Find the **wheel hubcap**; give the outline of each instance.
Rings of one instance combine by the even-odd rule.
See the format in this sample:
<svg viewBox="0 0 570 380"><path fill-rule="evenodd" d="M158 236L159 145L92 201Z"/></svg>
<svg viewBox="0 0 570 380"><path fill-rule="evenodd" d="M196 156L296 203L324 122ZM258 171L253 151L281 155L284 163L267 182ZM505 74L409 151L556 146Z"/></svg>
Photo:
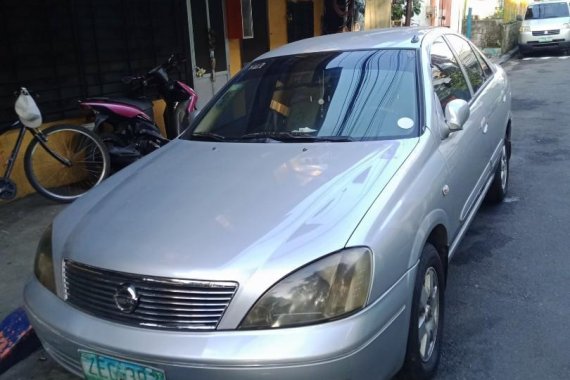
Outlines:
<svg viewBox="0 0 570 380"><path fill-rule="evenodd" d="M419 347L421 359L425 362L429 361L433 353L437 338L438 325L439 321L439 299L438 278L437 273L432 266L426 270L420 296L418 322L418 331Z"/></svg>
<svg viewBox="0 0 570 380"><path fill-rule="evenodd" d="M508 174L508 165L506 148L504 145L503 148L501 158L501 164L500 162L501 167L500 171L501 179L501 186L504 192L507 186Z"/></svg>

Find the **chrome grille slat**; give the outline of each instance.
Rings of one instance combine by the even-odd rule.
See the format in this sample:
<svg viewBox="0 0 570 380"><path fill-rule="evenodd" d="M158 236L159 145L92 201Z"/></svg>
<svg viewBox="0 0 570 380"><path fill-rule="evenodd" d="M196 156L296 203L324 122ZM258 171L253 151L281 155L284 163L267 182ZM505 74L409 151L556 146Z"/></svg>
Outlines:
<svg viewBox="0 0 570 380"><path fill-rule="evenodd" d="M229 282L211 282L195 280L169 279L104 270L66 260L64 264L64 281L66 301L83 311L93 315L119 323L149 328L176 330L215 330L237 289L237 283ZM135 309L128 313L120 310L115 303L115 294L120 287L132 285L138 295L138 303Z"/></svg>
<svg viewBox="0 0 570 380"><path fill-rule="evenodd" d="M102 295L103 296L113 295L115 293L115 289L102 289L95 285L90 286L86 284L79 281L72 280L66 279L65 284L68 290L71 287L76 288L83 289L89 292L93 292L93 293Z"/></svg>
<svg viewBox="0 0 570 380"><path fill-rule="evenodd" d="M206 291L200 290L186 290L182 289L178 290L173 290L166 288L158 287L154 289L148 286L144 286L140 285L139 289L144 290L155 292L173 292L183 294L193 294L198 295L202 294L213 295L233 295L234 292L223 289L219 290L210 290Z"/></svg>
<svg viewBox="0 0 570 380"><path fill-rule="evenodd" d="M116 288L120 284L110 285L112 284L102 283L104 284L98 283L90 282L78 277L69 277L65 279L68 282L72 282L81 286L94 287L104 290L112 291L114 292Z"/></svg>
<svg viewBox="0 0 570 380"><path fill-rule="evenodd" d="M533 31L532 34L534 36L554 35L556 35L560 34L560 29L554 29L552 30L547 30Z"/></svg>
<svg viewBox="0 0 570 380"><path fill-rule="evenodd" d="M171 301L167 301L163 302L157 301L153 299L152 301L152 305L157 305L157 307L169 308L168 307L169 305L173 305L177 307L180 306L194 306L198 305L203 306L207 304L208 305L214 305L227 307L228 303L228 302L219 303L221 302L202 303L191 302ZM145 305L149 305L146 302Z"/></svg>
<svg viewBox="0 0 570 380"><path fill-rule="evenodd" d="M228 304L219 305L215 307L213 306L210 308L205 308L204 306L190 307L183 308L179 307L172 307L168 308L162 307L158 307L154 305L142 304L137 308L147 310L161 310L165 311L169 310L179 312L184 312L189 311L187 312L198 311L224 311ZM212 306L210 305L204 305L207 306Z"/></svg>
<svg viewBox="0 0 570 380"><path fill-rule="evenodd" d="M176 316L166 317L160 318L152 316L141 315L137 312L130 314L125 314L118 311L108 310L104 307L97 304L92 304L88 302L82 301L79 297L77 300L74 296L70 297L75 301L74 303L77 307L79 303L80 304L85 307L89 306L91 308L99 310L101 313L106 314L113 315L125 320L131 320L140 319L149 322L177 323L189 323L189 319L181 318L176 319ZM190 320L194 320L194 323L217 323L217 316L214 317L210 316L202 316L203 319L195 320L198 318L193 318Z"/></svg>
<svg viewBox="0 0 570 380"><path fill-rule="evenodd" d="M78 287L77 287L70 289L68 287L68 296L77 294L81 296L91 300L91 301L95 302L98 300L103 303L111 305L113 301L112 296L113 298L113 294L109 294L106 296L98 294L95 294L86 290L82 289Z"/></svg>
<svg viewBox="0 0 570 380"><path fill-rule="evenodd" d="M191 300L214 301L222 301L229 302L231 299L231 297L197 297L191 296L169 295L154 295L151 293L139 291L140 296L145 296L149 298L155 299L168 300Z"/></svg>

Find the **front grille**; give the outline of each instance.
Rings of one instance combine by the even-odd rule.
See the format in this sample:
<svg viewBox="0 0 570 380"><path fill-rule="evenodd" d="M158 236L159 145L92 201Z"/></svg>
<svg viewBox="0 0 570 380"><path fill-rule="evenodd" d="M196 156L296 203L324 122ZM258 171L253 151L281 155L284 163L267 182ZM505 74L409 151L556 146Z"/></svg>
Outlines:
<svg viewBox="0 0 570 380"><path fill-rule="evenodd" d="M160 329L181 330L215 330L237 289L237 282L217 282L174 279L131 274L101 269L67 260L64 263L64 280L66 301L83 311L101 318L124 324ZM135 287L138 301L133 311L121 311L115 300L115 295L119 288L130 286Z"/></svg>
<svg viewBox="0 0 570 380"><path fill-rule="evenodd" d="M554 35L560 34L560 30L558 29L559 30L555 30L537 31L533 31L532 34L534 36Z"/></svg>

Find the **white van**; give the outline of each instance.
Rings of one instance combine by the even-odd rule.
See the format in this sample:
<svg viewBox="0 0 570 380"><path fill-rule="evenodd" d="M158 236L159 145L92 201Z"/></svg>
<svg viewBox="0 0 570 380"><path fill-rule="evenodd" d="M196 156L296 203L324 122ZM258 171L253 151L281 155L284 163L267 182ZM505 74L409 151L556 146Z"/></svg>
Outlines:
<svg viewBox="0 0 570 380"><path fill-rule="evenodd" d="M556 49L566 51L570 50L570 5L568 1L561 1L545 0L543 1L535 1L528 6L519 34L519 50L522 55L542 49Z"/></svg>

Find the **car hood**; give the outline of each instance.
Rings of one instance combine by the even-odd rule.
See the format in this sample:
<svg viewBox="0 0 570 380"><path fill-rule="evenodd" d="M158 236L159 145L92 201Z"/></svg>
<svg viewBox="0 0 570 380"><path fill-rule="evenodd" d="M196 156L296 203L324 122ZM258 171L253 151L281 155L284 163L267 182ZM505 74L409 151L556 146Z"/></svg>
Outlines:
<svg viewBox="0 0 570 380"><path fill-rule="evenodd" d="M570 17L559 17L557 18L533 19L523 21L523 26L530 26L532 31L552 30L561 29L564 23L570 23Z"/></svg>
<svg viewBox="0 0 570 380"><path fill-rule="evenodd" d="M62 212L54 223L54 259L66 258L90 265L119 271L174 278L238 281L241 285L256 273L263 273L268 283L317 258L343 248L354 230L374 200L409 155L417 143L417 139L391 141L299 144L280 143L218 143L176 140L113 176Z"/></svg>

